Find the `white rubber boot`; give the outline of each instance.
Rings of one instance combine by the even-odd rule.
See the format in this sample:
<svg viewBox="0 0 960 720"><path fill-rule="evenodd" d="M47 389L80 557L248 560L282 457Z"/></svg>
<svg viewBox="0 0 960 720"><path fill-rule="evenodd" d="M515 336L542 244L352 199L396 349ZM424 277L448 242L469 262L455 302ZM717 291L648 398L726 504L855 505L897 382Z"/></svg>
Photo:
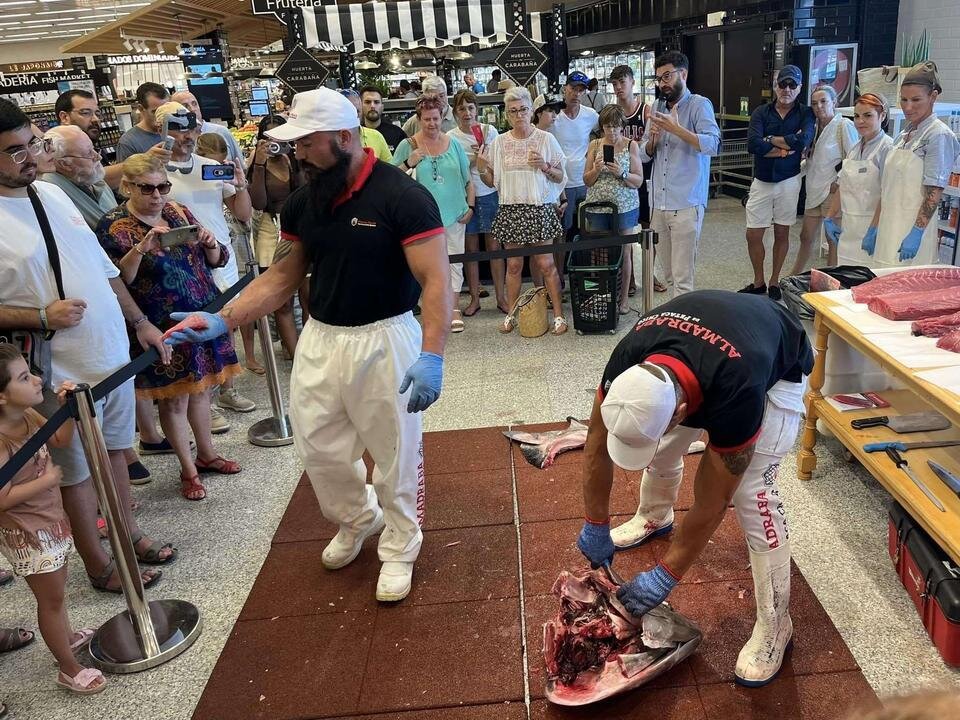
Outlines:
<svg viewBox="0 0 960 720"><path fill-rule="evenodd" d="M397 602L404 599L410 592L412 584L413 562L388 561L383 563L376 588L376 600L383 602Z"/></svg>
<svg viewBox="0 0 960 720"><path fill-rule="evenodd" d="M645 469L642 477L640 489L640 502L634 518L611 530L611 536L617 550L623 550L635 547L655 537L668 533L672 530L674 518L673 507L676 501L683 475L660 479Z"/></svg>
<svg viewBox="0 0 960 720"><path fill-rule="evenodd" d="M365 540L369 537L379 533L383 530L385 525L382 512L378 508L374 519L366 529L358 533L352 530L341 528L323 551L321 560L324 567L330 570L340 569L351 563L357 557Z"/></svg>
<svg viewBox="0 0 960 720"><path fill-rule="evenodd" d="M789 612L790 586L790 542L785 542L777 548L764 552L750 551L751 564L757 605L757 617L752 635L739 654L735 672L735 683L748 687L760 687L772 681L780 671L784 656L791 644L793 628Z"/></svg>

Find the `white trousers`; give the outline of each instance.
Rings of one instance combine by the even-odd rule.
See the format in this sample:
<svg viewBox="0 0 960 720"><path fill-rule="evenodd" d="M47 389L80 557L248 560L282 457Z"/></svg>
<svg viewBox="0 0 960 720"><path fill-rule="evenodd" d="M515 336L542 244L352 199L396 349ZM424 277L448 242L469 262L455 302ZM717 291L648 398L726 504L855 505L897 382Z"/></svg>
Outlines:
<svg viewBox="0 0 960 720"><path fill-rule="evenodd" d="M802 410L803 384L780 381L768 391L763 421L752 459L734 496L733 502L739 523L745 534L750 548L758 552L764 552L778 547L789 538L785 510L777 483L781 460L792 448L798 435ZM653 462L647 471L653 480L668 480L682 475L684 453L691 442L699 437L701 430L678 426L662 438Z"/></svg>
<svg viewBox="0 0 960 720"><path fill-rule="evenodd" d="M447 245L448 255L461 254L465 251L465 225L456 221L444 228L444 234ZM463 263L450 263L450 273L451 287L455 293L459 293L463 284Z"/></svg>
<svg viewBox="0 0 960 720"><path fill-rule="evenodd" d="M406 412L407 396L397 393L405 371L417 360L421 347L421 328L410 313L398 316L359 327L342 327L323 324L311 318L305 326L297 346L291 380L290 414L295 446L307 472L325 518L352 532L362 532L375 519L378 504L382 509L386 526L379 540L379 560L415 562L421 546L424 491L421 414ZM375 464L372 489L366 483L366 470L361 456L366 448Z"/></svg>
<svg viewBox="0 0 960 720"><path fill-rule="evenodd" d="M694 271L704 213L704 206L694 206L679 210L653 210L651 216L651 228L658 234L659 248L657 255L664 270L665 282L670 287L671 297L694 291Z"/></svg>

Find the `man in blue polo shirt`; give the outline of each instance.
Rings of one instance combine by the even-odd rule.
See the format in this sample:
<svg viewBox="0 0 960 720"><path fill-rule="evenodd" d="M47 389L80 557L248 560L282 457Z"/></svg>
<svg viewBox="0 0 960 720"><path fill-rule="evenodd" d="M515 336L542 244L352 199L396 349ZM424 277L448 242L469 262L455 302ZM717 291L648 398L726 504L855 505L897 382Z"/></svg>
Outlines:
<svg viewBox="0 0 960 720"><path fill-rule="evenodd" d="M297 346L290 392L290 416L296 447L325 517L339 525L339 531L322 552L322 563L329 571L345 567L356 558L365 539L379 533L378 553L382 564L376 591L378 601L399 601L409 594L414 563L421 549L424 485L421 413L441 394L444 348L452 314L447 255L439 209L428 191L397 168L378 160L369 148L362 148L357 111L347 98L326 87L295 95L287 123L267 132L272 139L296 143L296 155L311 180L288 197L281 213L281 237L292 242L290 253L272 266L220 313L173 313L171 318L183 321L169 331L168 343L204 341L250 322L286 302L311 270L309 316ZM368 450L375 464L372 485L367 485L362 453ZM422 291L422 329L411 313Z"/></svg>
<svg viewBox="0 0 960 720"><path fill-rule="evenodd" d="M800 167L802 156L813 142L816 122L812 109L797 101L802 85L802 73L796 66L786 65L779 71L774 88L776 100L759 107L752 113L748 135L748 151L754 155L754 176L746 208L746 239L755 279L739 292L768 295L775 300L780 300L779 276L789 249L789 229L796 221L798 200L801 186ZM772 223L774 230L772 267L769 285L764 279L764 233Z"/></svg>

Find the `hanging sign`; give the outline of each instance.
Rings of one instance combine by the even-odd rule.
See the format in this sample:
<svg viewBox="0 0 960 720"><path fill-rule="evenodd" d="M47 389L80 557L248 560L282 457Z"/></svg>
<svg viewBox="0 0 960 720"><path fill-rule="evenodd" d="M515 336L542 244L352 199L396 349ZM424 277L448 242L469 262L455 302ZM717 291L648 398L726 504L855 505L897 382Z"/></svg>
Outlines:
<svg viewBox="0 0 960 720"><path fill-rule="evenodd" d="M330 73L325 66L300 45L297 45L275 71L275 76L282 81L295 92L304 92L315 89L323 85Z"/></svg>
<svg viewBox="0 0 960 720"><path fill-rule="evenodd" d="M529 83L546 62L548 58L541 50L522 33L517 33L510 40L495 60L496 65L519 86L524 87Z"/></svg>
<svg viewBox="0 0 960 720"><path fill-rule="evenodd" d="M317 7L327 4L332 4L330 0L251 0L252 4L252 13L255 15L272 15L282 24L286 25L286 19L284 16L287 12L294 11L302 8Z"/></svg>
<svg viewBox="0 0 960 720"><path fill-rule="evenodd" d="M44 71L57 71L65 69L65 62L62 58L57 60L45 60L5 64L0 65L0 73L11 74L28 73L32 73Z"/></svg>

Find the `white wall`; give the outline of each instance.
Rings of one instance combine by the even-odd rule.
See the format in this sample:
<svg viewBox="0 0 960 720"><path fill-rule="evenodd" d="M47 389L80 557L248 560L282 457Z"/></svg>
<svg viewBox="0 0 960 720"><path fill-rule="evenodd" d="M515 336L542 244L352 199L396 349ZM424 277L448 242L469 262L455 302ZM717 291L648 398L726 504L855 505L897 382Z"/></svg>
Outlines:
<svg viewBox="0 0 960 720"><path fill-rule="evenodd" d="M43 41L20 42L14 43L0 43L0 64L56 59L72 56L60 53L59 48L63 43L63 39ZM71 53L75 56L80 53Z"/></svg>
<svg viewBox="0 0 960 720"><path fill-rule="evenodd" d="M960 0L900 0L896 57L899 64L905 35L915 44L925 28L930 38L930 59L937 63L944 92L942 99L949 102L960 102Z"/></svg>

